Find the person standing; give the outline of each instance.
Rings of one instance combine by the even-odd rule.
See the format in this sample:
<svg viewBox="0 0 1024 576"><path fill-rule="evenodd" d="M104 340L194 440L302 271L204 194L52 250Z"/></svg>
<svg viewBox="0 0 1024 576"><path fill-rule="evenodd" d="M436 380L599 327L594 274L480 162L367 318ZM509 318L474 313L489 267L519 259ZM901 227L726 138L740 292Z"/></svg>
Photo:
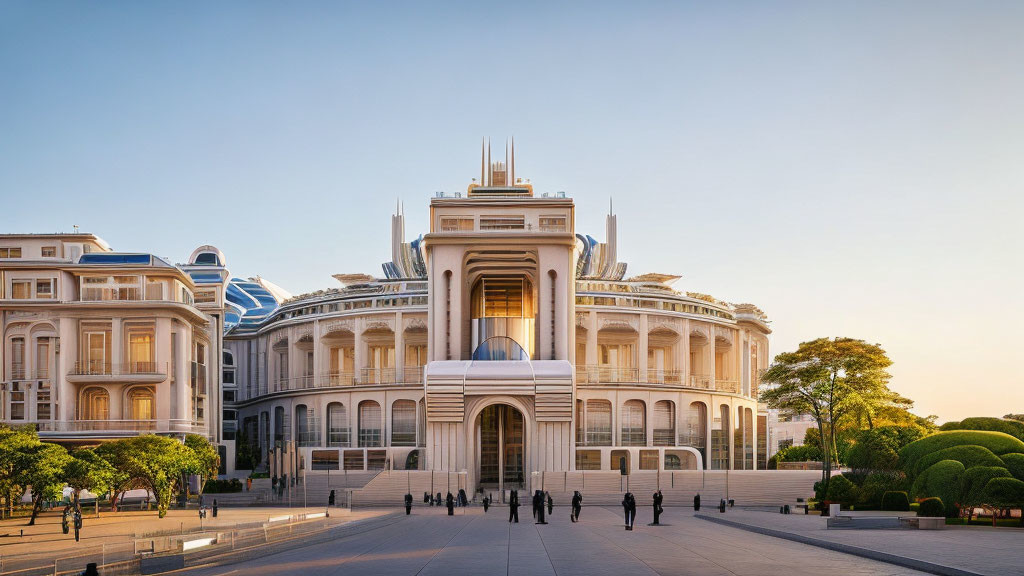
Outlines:
<svg viewBox="0 0 1024 576"><path fill-rule="evenodd" d="M411 493L407 493L404 499L405 503L406 515L410 515L412 506L413 500Z"/></svg>
<svg viewBox="0 0 1024 576"><path fill-rule="evenodd" d="M540 506L540 502L541 498L539 490L535 490L532 500L532 511L534 519L536 520L538 516L538 509Z"/></svg>
<svg viewBox="0 0 1024 576"><path fill-rule="evenodd" d="M437 506L442 506L444 501L443 502L442 496L440 491L438 491L436 495L436 500Z"/></svg>
<svg viewBox="0 0 1024 576"><path fill-rule="evenodd" d="M448 492L445 502L447 507L448 512L448 516L454 516L454 511L455 499L451 492Z"/></svg>
<svg viewBox="0 0 1024 576"><path fill-rule="evenodd" d="M549 516L553 515L553 500L550 494L550 492L545 492L547 503L547 511Z"/></svg>
<svg viewBox="0 0 1024 576"><path fill-rule="evenodd" d="M579 491L575 491L571 503L571 518L572 522L578 522L579 516L582 506L582 501L583 499L581 494Z"/></svg>
<svg viewBox="0 0 1024 576"><path fill-rule="evenodd" d="M627 492L624 496L622 503L624 509L625 527L626 531L632 531L636 513L636 503L634 495L630 492Z"/></svg>
<svg viewBox="0 0 1024 576"><path fill-rule="evenodd" d="M693 503L694 511L699 511L700 509L701 501L699 493L697 493L694 497Z"/></svg>
<svg viewBox="0 0 1024 576"><path fill-rule="evenodd" d="M487 496L482 499L483 509L486 515L490 505L490 496Z"/></svg>
<svg viewBox="0 0 1024 576"><path fill-rule="evenodd" d="M654 519L653 524L658 526L660 523L660 516L663 511L662 502L663 504L663 497L662 493L660 489L653 494L653 515Z"/></svg>
<svg viewBox="0 0 1024 576"><path fill-rule="evenodd" d="M519 523L518 513L518 509L520 505L517 490L512 490L509 502L509 523L514 523L512 522Z"/></svg>
<svg viewBox="0 0 1024 576"><path fill-rule="evenodd" d="M212 510L212 514L213 518L217 518L218 512L218 504L217 499L213 499Z"/></svg>

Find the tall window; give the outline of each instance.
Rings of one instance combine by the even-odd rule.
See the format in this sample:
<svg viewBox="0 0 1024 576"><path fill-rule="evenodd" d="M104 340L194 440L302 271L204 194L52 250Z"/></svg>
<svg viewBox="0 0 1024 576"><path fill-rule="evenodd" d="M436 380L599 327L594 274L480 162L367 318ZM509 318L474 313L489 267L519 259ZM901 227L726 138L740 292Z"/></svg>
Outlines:
<svg viewBox="0 0 1024 576"><path fill-rule="evenodd" d="M155 371L154 354L154 335L152 329L138 328L130 328L128 336L128 358L129 364L128 368L131 373L151 373Z"/></svg>
<svg viewBox="0 0 1024 576"><path fill-rule="evenodd" d="M653 415L654 420L653 424L654 446L674 446L676 441L675 434L675 407L672 401L663 400L655 403Z"/></svg>
<svg viewBox="0 0 1024 576"><path fill-rule="evenodd" d="M11 375L13 380L21 380L26 377L25 370L25 342L24 338L19 337L11 339L11 348L12 352L11 363L12 374Z"/></svg>
<svg viewBox="0 0 1024 576"><path fill-rule="evenodd" d="M306 447L315 446L318 444L316 419L312 411L305 404L301 404L296 407L296 413L295 417L296 423L298 445Z"/></svg>
<svg viewBox="0 0 1024 576"><path fill-rule="evenodd" d="M412 400L397 400L392 405L392 421L391 444L394 446L416 446L416 441L417 420L416 415L416 402Z"/></svg>
<svg viewBox="0 0 1024 576"><path fill-rule="evenodd" d="M646 445L646 434L645 407L643 402L639 400L629 400L623 404L621 414L621 445L626 446L642 446Z"/></svg>
<svg viewBox="0 0 1024 576"><path fill-rule="evenodd" d="M367 400L360 403L358 413L358 439L359 447L378 447L382 446L382 415L380 405L374 401Z"/></svg>
<svg viewBox="0 0 1024 576"><path fill-rule="evenodd" d="M26 299L30 298L31 286L31 281L12 281L12 299Z"/></svg>
<svg viewBox="0 0 1024 576"><path fill-rule="evenodd" d="M586 446L612 446L612 409L611 402L606 400L588 400L586 403Z"/></svg>
<svg viewBox="0 0 1024 576"><path fill-rule="evenodd" d="M328 422L328 446L335 447L348 447L350 444L350 439L346 408L342 403L335 402L329 404L327 408Z"/></svg>
<svg viewBox="0 0 1024 576"><path fill-rule="evenodd" d="M36 378L41 379L45 379L49 378L50 355L50 339L46 337L41 337L36 340L35 373Z"/></svg>

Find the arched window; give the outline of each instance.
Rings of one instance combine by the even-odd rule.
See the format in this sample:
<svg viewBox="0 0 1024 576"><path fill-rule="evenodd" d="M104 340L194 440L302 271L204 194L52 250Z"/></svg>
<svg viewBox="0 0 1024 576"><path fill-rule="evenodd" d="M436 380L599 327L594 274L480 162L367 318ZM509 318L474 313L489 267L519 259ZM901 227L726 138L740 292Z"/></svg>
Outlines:
<svg viewBox="0 0 1024 576"><path fill-rule="evenodd" d="M297 442L299 446L306 447L316 446L319 442L317 436L317 425L314 413L304 403L296 406L295 411L296 433Z"/></svg>
<svg viewBox="0 0 1024 576"><path fill-rule="evenodd" d="M154 417L154 392L152 388L146 387L134 387L129 390L126 396L127 397L128 419L135 420L152 420Z"/></svg>
<svg viewBox="0 0 1024 576"><path fill-rule="evenodd" d="M391 446L416 446L416 402L412 400L396 400L392 405L392 419Z"/></svg>
<svg viewBox="0 0 1024 576"><path fill-rule="evenodd" d="M342 403L338 402L333 402L328 405L327 409L328 429L328 446L335 447L346 447L350 446L350 434L346 409Z"/></svg>
<svg viewBox="0 0 1024 576"><path fill-rule="evenodd" d="M83 390L81 397L81 402L79 410L80 419L85 420L105 420L109 419L109 394L105 389L97 387L90 387Z"/></svg>
<svg viewBox="0 0 1024 576"><path fill-rule="evenodd" d="M223 366L234 366L234 356L232 352L228 350L223 350L222 354Z"/></svg>
<svg viewBox="0 0 1024 576"><path fill-rule="evenodd" d="M691 402L685 419L680 430L680 437L679 441L680 445L691 446L697 448L703 452L706 446L707 414L707 406L702 402Z"/></svg>
<svg viewBox="0 0 1024 576"><path fill-rule="evenodd" d="M285 413L284 407L280 406L276 406L274 412L274 442L279 445L286 440L285 435L286 430Z"/></svg>
<svg viewBox="0 0 1024 576"><path fill-rule="evenodd" d="M585 446L612 446L612 411L611 402L606 400L587 400L585 408Z"/></svg>
<svg viewBox="0 0 1024 576"><path fill-rule="evenodd" d="M675 423L675 407L674 402L665 400L655 402L653 416L654 420L653 425L654 445L659 446L672 446L676 444Z"/></svg>
<svg viewBox="0 0 1024 576"><path fill-rule="evenodd" d="M418 403L418 412L419 416L418 421L418 446L426 446L426 416L425 403L424 399L420 399Z"/></svg>
<svg viewBox="0 0 1024 576"><path fill-rule="evenodd" d="M623 404L621 412L621 445L626 446L646 446L646 431L645 408L644 402L639 400L629 400Z"/></svg>
<svg viewBox="0 0 1024 576"><path fill-rule="evenodd" d="M382 421L381 406L375 401L368 400L360 402L358 410L358 447L382 447Z"/></svg>

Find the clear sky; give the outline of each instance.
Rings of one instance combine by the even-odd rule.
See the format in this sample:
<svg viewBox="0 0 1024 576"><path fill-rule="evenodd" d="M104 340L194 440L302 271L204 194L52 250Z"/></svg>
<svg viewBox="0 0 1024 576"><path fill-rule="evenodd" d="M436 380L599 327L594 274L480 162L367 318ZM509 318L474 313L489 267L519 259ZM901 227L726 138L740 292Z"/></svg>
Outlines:
<svg viewBox="0 0 1024 576"><path fill-rule="evenodd" d="M589 3L575 8L517 2L417 3L2 2L0 12L0 230L10 232L89 231L121 250L154 252L181 263L201 243L222 248L235 276L261 275L296 293L332 286L332 272L379 272L389 255L389 216L398 198L405 202L409 236L427 231L427 200L436 190L461 191L478 172L480 137L517 137L517 175L531 178L539 192L564 190L577 201L577 230L603 239L603 216L612 197L619 217L620 255L632 272L682 273L677 288L760 305L773 319L773 352L791 350L804 339L841 335L879 342L894 360L892 388L916 400L916 412L946 419L1024 411L1024 384L1016 335L1024 320L1021 224L1024 181L1024 2Z"/></svg>

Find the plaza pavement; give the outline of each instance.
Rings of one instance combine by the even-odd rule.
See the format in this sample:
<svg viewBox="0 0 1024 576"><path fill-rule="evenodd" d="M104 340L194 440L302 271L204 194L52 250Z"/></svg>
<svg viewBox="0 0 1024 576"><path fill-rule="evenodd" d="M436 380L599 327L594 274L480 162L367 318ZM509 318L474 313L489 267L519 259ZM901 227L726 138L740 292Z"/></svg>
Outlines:
<svg viewBox="0 0 1024 576"><path fill-rule="evenodd" d="M1024 529L1007 527L996 528L979 526L949 526L941 530L827 530L825 517L799 514L783 515L774 512L731 509L720 515L716 508L700 512L712 521L721 521L755 530L762 534L774 532L799 542L816 541L820 546L839 545L837 549L847 546L858 548L855 552L869 558L891 555L911 560L911 566L918 561L933 564L931 572L949 574L975 574L999 576L1013 574L1024 574ZM908 513L865 512L853 515L869 516L890 515L908 515Z"/></svg>
<svg viewBox="0 0 1024 576"><path fill-rule="evenodd" d="M620 508L584 507L579 524L570 523L568 507L557 507L548 525L534 525L529 506L520 507L520 524L507 523L508 508L494 506L486 516L479 507L456 509L455 517L448 517L443 508L416 508L413 515L321 544L315 544L234 564L186 569L188 576L210 576L300 574L304 576L341 575L508 575L610 576L638 575L722 575L759 576L767 574L801 575L842 574L851 576L921 574L913 570L708 522L695 517L689 508L668 508L662 519L670 526L649 527L651 508L640 508L634 532L623 531Z"/></svg>

